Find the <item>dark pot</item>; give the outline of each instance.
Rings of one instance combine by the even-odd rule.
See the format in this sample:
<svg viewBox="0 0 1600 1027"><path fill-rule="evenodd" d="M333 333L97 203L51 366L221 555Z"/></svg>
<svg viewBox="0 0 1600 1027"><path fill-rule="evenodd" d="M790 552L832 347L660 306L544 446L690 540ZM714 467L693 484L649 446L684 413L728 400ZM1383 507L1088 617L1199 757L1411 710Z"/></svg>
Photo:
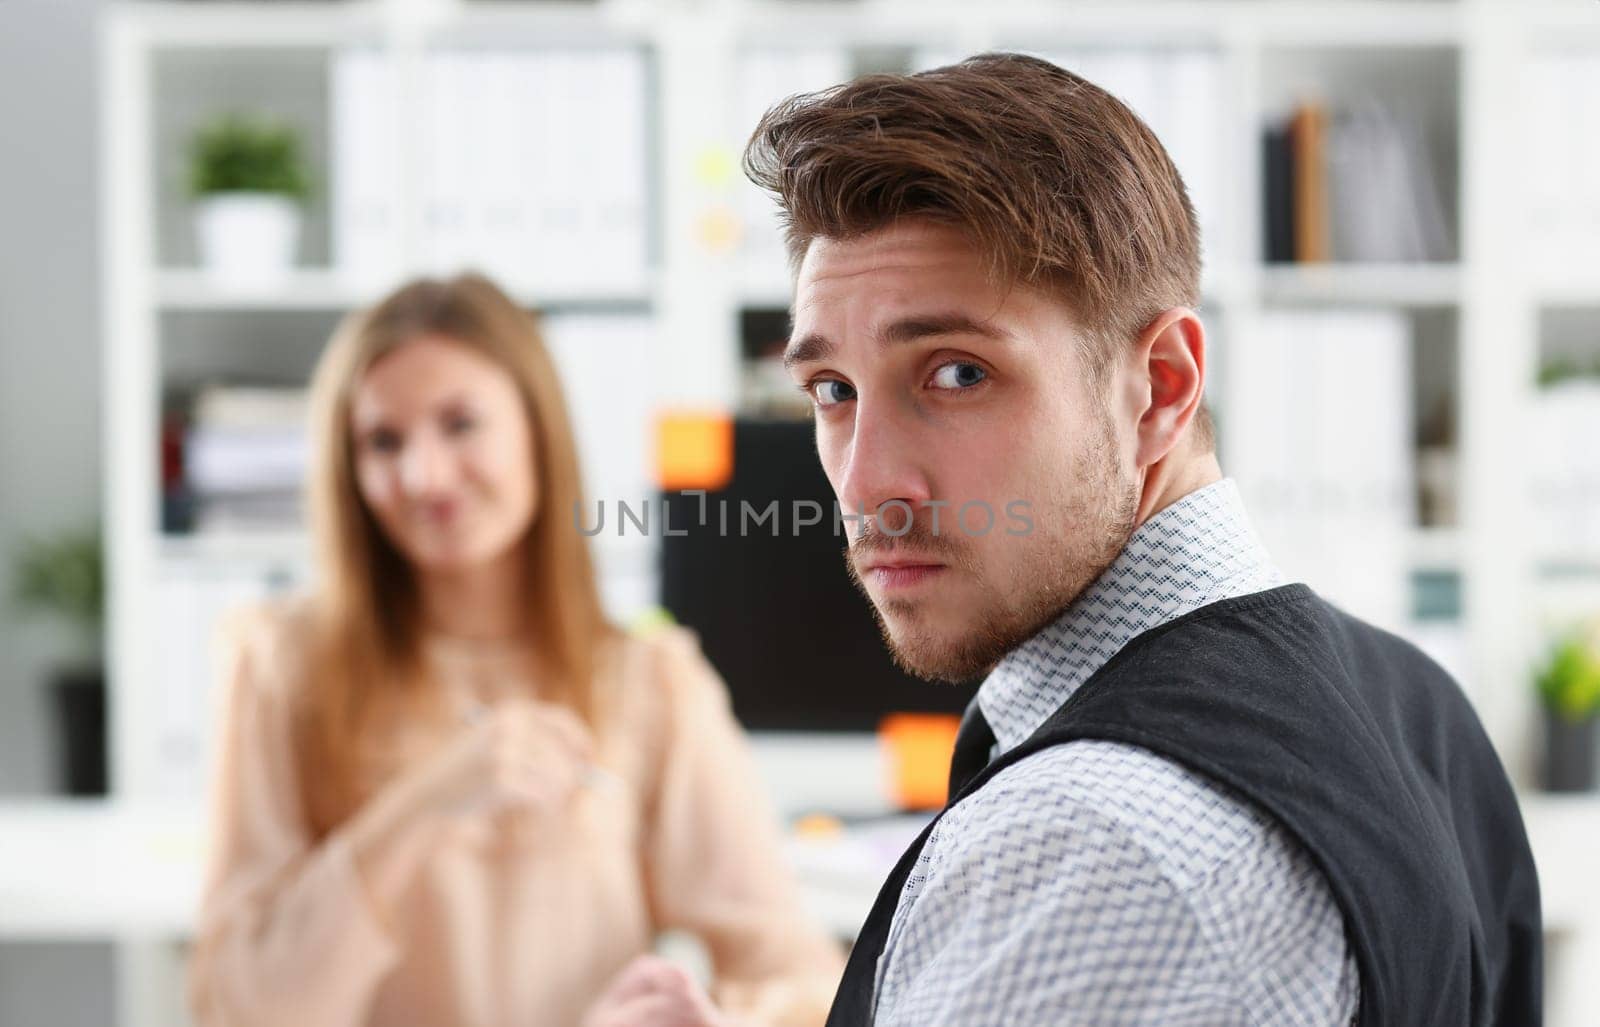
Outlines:
<svg viewBox="0 0 1600 1027"><path fill-rule="evenodd" d="M102 666L62 669L52 676L50 685L56 718L59 786L66 794L74 796L104 796L107 792L106 676Z"/></svg>
<svg viewBox="0 0 1600 1027"><path fill-rule="evenodd" d="M1580 721L1571 721L1546 708L1544 712L1545 726L1544 778L1546 789L1553 792L1584 792L1596 789L1597 750L1600 746L1600 716L1592 715Z"/></svg>

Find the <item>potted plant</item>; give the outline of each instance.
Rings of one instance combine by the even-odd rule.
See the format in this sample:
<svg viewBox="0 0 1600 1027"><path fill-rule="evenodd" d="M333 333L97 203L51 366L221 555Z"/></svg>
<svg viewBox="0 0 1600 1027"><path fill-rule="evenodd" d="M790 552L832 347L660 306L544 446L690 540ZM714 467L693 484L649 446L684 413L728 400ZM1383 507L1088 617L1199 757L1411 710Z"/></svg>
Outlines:
<svg viewBox="0 0 1600 1027"><path fill-rule="evenodd" d="M104 795L107 789L106 686L103 656L103 611L104 579L99 531L83 531L24 543L15 567L14 601L25 611L58 617L74 632L77 656L52 672L49 686L58 726L61 786L70 795Z"/></svg>
<svg viewBox="0 0 1600 1027"><path fill-rule="evenodd" d="M1569 633L1554 644L1548 660L1538 674L1537 683L1544 707L1545 729L1544 780L1549 791L1586 791L1595 789L1597 744L1600 740L1600 621Z"/></svg>
<svg viewBox="0 0 1600 1027"><path fill-rule="evenodd" d="M197 202L197 234L202 263L216 276L233 284L258 285L281 279L294 264L299 240L302 206L310 188L298 134L284 123L232 113L206 124L194 136L191 147L190 189Z"/></svg>

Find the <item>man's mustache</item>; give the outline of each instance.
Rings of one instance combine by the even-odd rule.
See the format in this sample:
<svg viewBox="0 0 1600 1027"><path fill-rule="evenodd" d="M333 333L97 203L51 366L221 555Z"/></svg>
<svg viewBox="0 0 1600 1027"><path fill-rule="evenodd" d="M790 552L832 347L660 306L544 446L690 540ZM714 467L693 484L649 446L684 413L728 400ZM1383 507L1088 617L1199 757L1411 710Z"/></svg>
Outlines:
<svg viewBox="0 0 1600 1027"><path fill-rule="evenodd" d="M935 535L930 524L915 518L904 531L889 533L878 527L876 519L869 518L862 522L861 530L850 537L846 551L847 559L853 566L868 557L893 555L897 553L910 553L939 559L943 562L956 563L965 553L957 538L942 530Z"/></svg>

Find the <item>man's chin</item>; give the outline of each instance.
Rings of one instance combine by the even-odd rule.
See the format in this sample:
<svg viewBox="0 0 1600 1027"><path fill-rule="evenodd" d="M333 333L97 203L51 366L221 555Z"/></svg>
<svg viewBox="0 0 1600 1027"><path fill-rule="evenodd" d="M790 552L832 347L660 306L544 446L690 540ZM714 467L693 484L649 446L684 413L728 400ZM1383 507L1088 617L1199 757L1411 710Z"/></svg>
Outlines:
<svg viewBox="0 0 1600 1027"><path fill-rule="evenodd" d="M982 678L1010 647L997 643L985 646L972 632L970 626L951 626L943 630L930 625L897 623L891 614L887 619L880 615L880 623L885 643L896 666L908 674L926 681L961 684L974 682Z"/></svg>

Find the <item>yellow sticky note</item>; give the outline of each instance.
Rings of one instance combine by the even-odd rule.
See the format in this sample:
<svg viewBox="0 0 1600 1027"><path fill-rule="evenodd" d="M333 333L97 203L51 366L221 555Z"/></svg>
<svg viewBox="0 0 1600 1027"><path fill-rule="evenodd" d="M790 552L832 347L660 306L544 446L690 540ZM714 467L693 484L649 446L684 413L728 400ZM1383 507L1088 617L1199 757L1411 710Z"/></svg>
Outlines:
<svg viewBox="0 0 1600 1027"><path fill-rule="evenodd" d="M700 149L694 159L694 169L695 177L701 184L709 186L724 186L733 178L735 162L732 152L726 145L709 145Z"/></svg>

